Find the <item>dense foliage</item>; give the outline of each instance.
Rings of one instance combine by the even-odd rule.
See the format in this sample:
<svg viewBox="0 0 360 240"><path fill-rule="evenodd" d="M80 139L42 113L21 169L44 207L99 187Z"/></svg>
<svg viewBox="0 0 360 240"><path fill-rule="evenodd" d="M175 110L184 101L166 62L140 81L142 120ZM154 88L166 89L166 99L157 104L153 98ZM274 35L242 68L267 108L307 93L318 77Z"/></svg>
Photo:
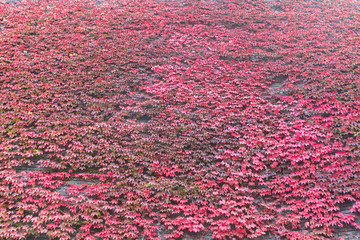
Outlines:
<svg viewBox="0 0 360 240"><path fill-rule="evenodd" d="M0 239L35 239L46 235L55 239L167 239L183 238L186 234L198 239L210 233L213 239L244 239L273 235L291 239L332 239L335 228L352 227L359 229L360 193L359 143L360 137L359 22L359 3L352 1L321 1L291 0L268 2L261 0L181 1L125 0L103 3L100 7L91 2L78 1L40 0L0 4ZM352 204L351 214L341 214L339 206L346 201Z"/></svg>

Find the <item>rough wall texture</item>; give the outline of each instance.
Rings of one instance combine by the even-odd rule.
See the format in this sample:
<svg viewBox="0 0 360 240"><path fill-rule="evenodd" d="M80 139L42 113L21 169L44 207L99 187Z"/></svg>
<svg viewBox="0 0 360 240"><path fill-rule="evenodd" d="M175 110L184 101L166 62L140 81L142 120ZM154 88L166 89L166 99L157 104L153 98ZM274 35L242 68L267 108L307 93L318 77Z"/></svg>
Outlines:
<svg viewBox="0 0 360 240"><path fill-rule="evenodd" d="M360 229L356 229L352 227L346 227L344 228L339 228L334 231L336 231L335 238L336 239L351 240L360 240ZM340 206L342 214L352 214L356 216L356 223L360 224L360 213L356 212L357 213L351 213L350 210L352 203L350 202L346 202Z"/></svg>

